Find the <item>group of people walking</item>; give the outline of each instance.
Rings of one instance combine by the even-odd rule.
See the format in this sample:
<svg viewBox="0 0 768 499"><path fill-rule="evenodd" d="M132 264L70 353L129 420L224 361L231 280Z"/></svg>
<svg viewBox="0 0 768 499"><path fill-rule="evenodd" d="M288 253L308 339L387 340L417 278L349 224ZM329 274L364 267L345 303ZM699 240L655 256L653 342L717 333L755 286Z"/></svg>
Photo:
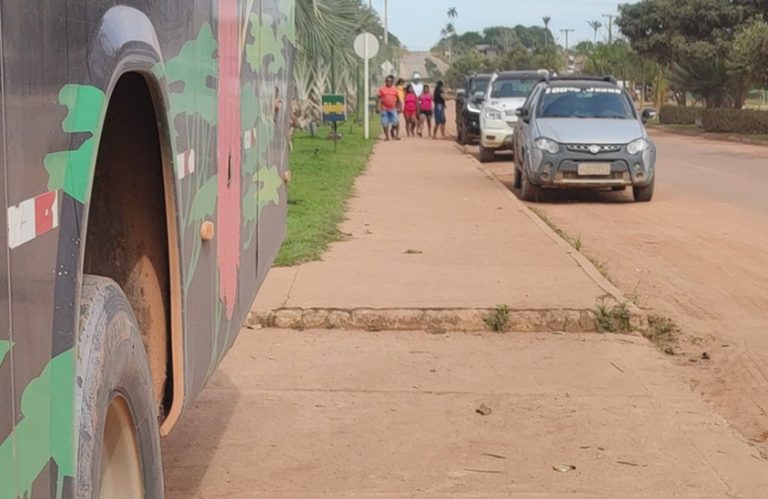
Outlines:
<svg viewBox="0 0 768 499"><path fill-rule="evenodd" d="M385 79L385 85L378 91L378 111L381 116L381 121L386 141L393 140L401 140L401 128L404 127L408 137L423 137L426 126L426 137L436 139L439 133L442 138L446 138L445 127L446 123L444 89L442 81L438 81L433 93L428 85L423 84L419 75L414 73L413 81L407 84L403 79L399 79L395 83L395 77L391 75Z"/></svg>

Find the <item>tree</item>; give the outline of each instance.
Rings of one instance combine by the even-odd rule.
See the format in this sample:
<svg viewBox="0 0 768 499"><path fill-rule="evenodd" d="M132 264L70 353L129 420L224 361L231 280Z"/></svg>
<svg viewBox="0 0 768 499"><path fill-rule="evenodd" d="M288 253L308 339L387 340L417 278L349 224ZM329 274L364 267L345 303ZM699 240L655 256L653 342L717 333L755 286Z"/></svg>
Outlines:
<svg viewBox="0 0 768 499"><path fill-rule="evenodd" d="M456 7L452 7L448 9L447 14L448 18L450 19L454 19L458 17L458 13Z"/></svg>
<svg viewBox="0 0 768 499"><path fill-rule="evenodd" d="M583 56L587 56L591 54L595 48L597 44L590 41L582 41L577 44L573 49L576 54Z"/></svg>
<svg viewBox="0 0 768 499"><path fill-rule="evenodd" d="M761 18L755 18L743 26L736 35L730 49L729 66L731 72L744 76L751 84L762 87L768 87L768 24Z"/></svg>
<svg viewBox="0 0 768 499"><path fill-rule="evenodd" d="M549 24L551 21L551 17L547 15L542 18L544 25L546 31L549 32ZM548 45L548 39L546 44Z"/></svg>
<svg viewBox="0 0 768 499"><path fill-rule="evenodd" d="M379 37L383 36L384 28L376 12L360 0L296 0L296 49L294 78L301 121L307 121L311 116L318 117L320 113L320 96L329 89L331 76L330 67L335 69L337 88L346 90L351 95L355 94L354 76L359 65L359 60L353 50L353 40L360 31L367 31ZM390 35L390 43L382 48L375 62L380 63L387 59L397 60L402 49L396 37Z"/></svg>
<svg viewBox="0 0 768 499"><path fill-rule="evenodd" d="M703 98L708 105L729 105L741 107L751 78L742 70L735 69L724 62L732 58L736 35L742 27L768 9L766 0L677 0L673 2L665 0L644 0L638 3L621 5L617 25L638 53L655 61L668 70L671 86L680 93L691 92ZM711 86L695 79L705 77L717 84Z"/></svg>
<svg viewBox="0 0 768 499"><path fill-rule="evenodd" d="M445 75L445 82L448 87L456 88L462 85L466 76L473 73L486 73L495 71L500 69L496 61L489 59L481 58L475 54L462 56L455 59L450 66Z"/></svg>
<svg viewBox="0 0 768 499"><path fill-rule="evenodd" d="M594 20L592 21L587 21L587 23L594 31L594 42L597 43L597 38L599 29L604 25L598 20Z"/></svg>

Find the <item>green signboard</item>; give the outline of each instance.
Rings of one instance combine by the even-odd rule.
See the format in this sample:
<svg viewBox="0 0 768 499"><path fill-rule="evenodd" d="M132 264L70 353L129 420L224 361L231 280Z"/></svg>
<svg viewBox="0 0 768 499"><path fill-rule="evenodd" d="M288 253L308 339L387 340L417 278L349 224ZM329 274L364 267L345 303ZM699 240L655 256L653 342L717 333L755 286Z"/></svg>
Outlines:
<svg viewBox="0 0 768 499"><path fill-rule="evenodd" d="M345 95L335 94L322 95L322 101L323 122L331 123L346 122L346 99Z"/></svg>

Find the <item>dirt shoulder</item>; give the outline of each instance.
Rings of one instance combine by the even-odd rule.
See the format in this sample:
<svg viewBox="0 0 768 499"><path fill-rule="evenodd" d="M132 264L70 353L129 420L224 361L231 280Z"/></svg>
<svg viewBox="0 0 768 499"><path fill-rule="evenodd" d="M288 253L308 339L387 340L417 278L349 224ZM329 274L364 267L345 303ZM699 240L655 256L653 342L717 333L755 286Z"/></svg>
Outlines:
<svg viewBox="0 0 768 499"><path fill-rule="evenodd" d="M735 427L764 453L768 452L768 290L768 203L765 191L768 186L768 149L753 146L658 134L655 139L659 148L657 195L652 203L635 205L628 193L550 193L536 206L557 225L580 238L585 249L606 265L614 280L626 295L634 295L649 312L672 318L681 329L680 341L675 358L682 369L680 374ZM511 183L511 163L503 162L493 165L502 178Z"/></svg>

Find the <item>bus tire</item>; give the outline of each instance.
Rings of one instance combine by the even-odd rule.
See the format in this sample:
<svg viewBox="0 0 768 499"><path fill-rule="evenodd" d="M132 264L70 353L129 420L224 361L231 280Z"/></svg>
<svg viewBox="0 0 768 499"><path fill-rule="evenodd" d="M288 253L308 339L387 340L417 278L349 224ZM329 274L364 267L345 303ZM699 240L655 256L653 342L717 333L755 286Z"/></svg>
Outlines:
<svg viewBox="0 0 768 499"><path fill-rule="evenodd" d="M157 408L154 401L151 374L137 323L131 306L119 285L110 279L84 274L80 304L80 325L76 373L75 419L78 431L76 498L142 497L152 499L164 497L164 489Z"/></svg>

